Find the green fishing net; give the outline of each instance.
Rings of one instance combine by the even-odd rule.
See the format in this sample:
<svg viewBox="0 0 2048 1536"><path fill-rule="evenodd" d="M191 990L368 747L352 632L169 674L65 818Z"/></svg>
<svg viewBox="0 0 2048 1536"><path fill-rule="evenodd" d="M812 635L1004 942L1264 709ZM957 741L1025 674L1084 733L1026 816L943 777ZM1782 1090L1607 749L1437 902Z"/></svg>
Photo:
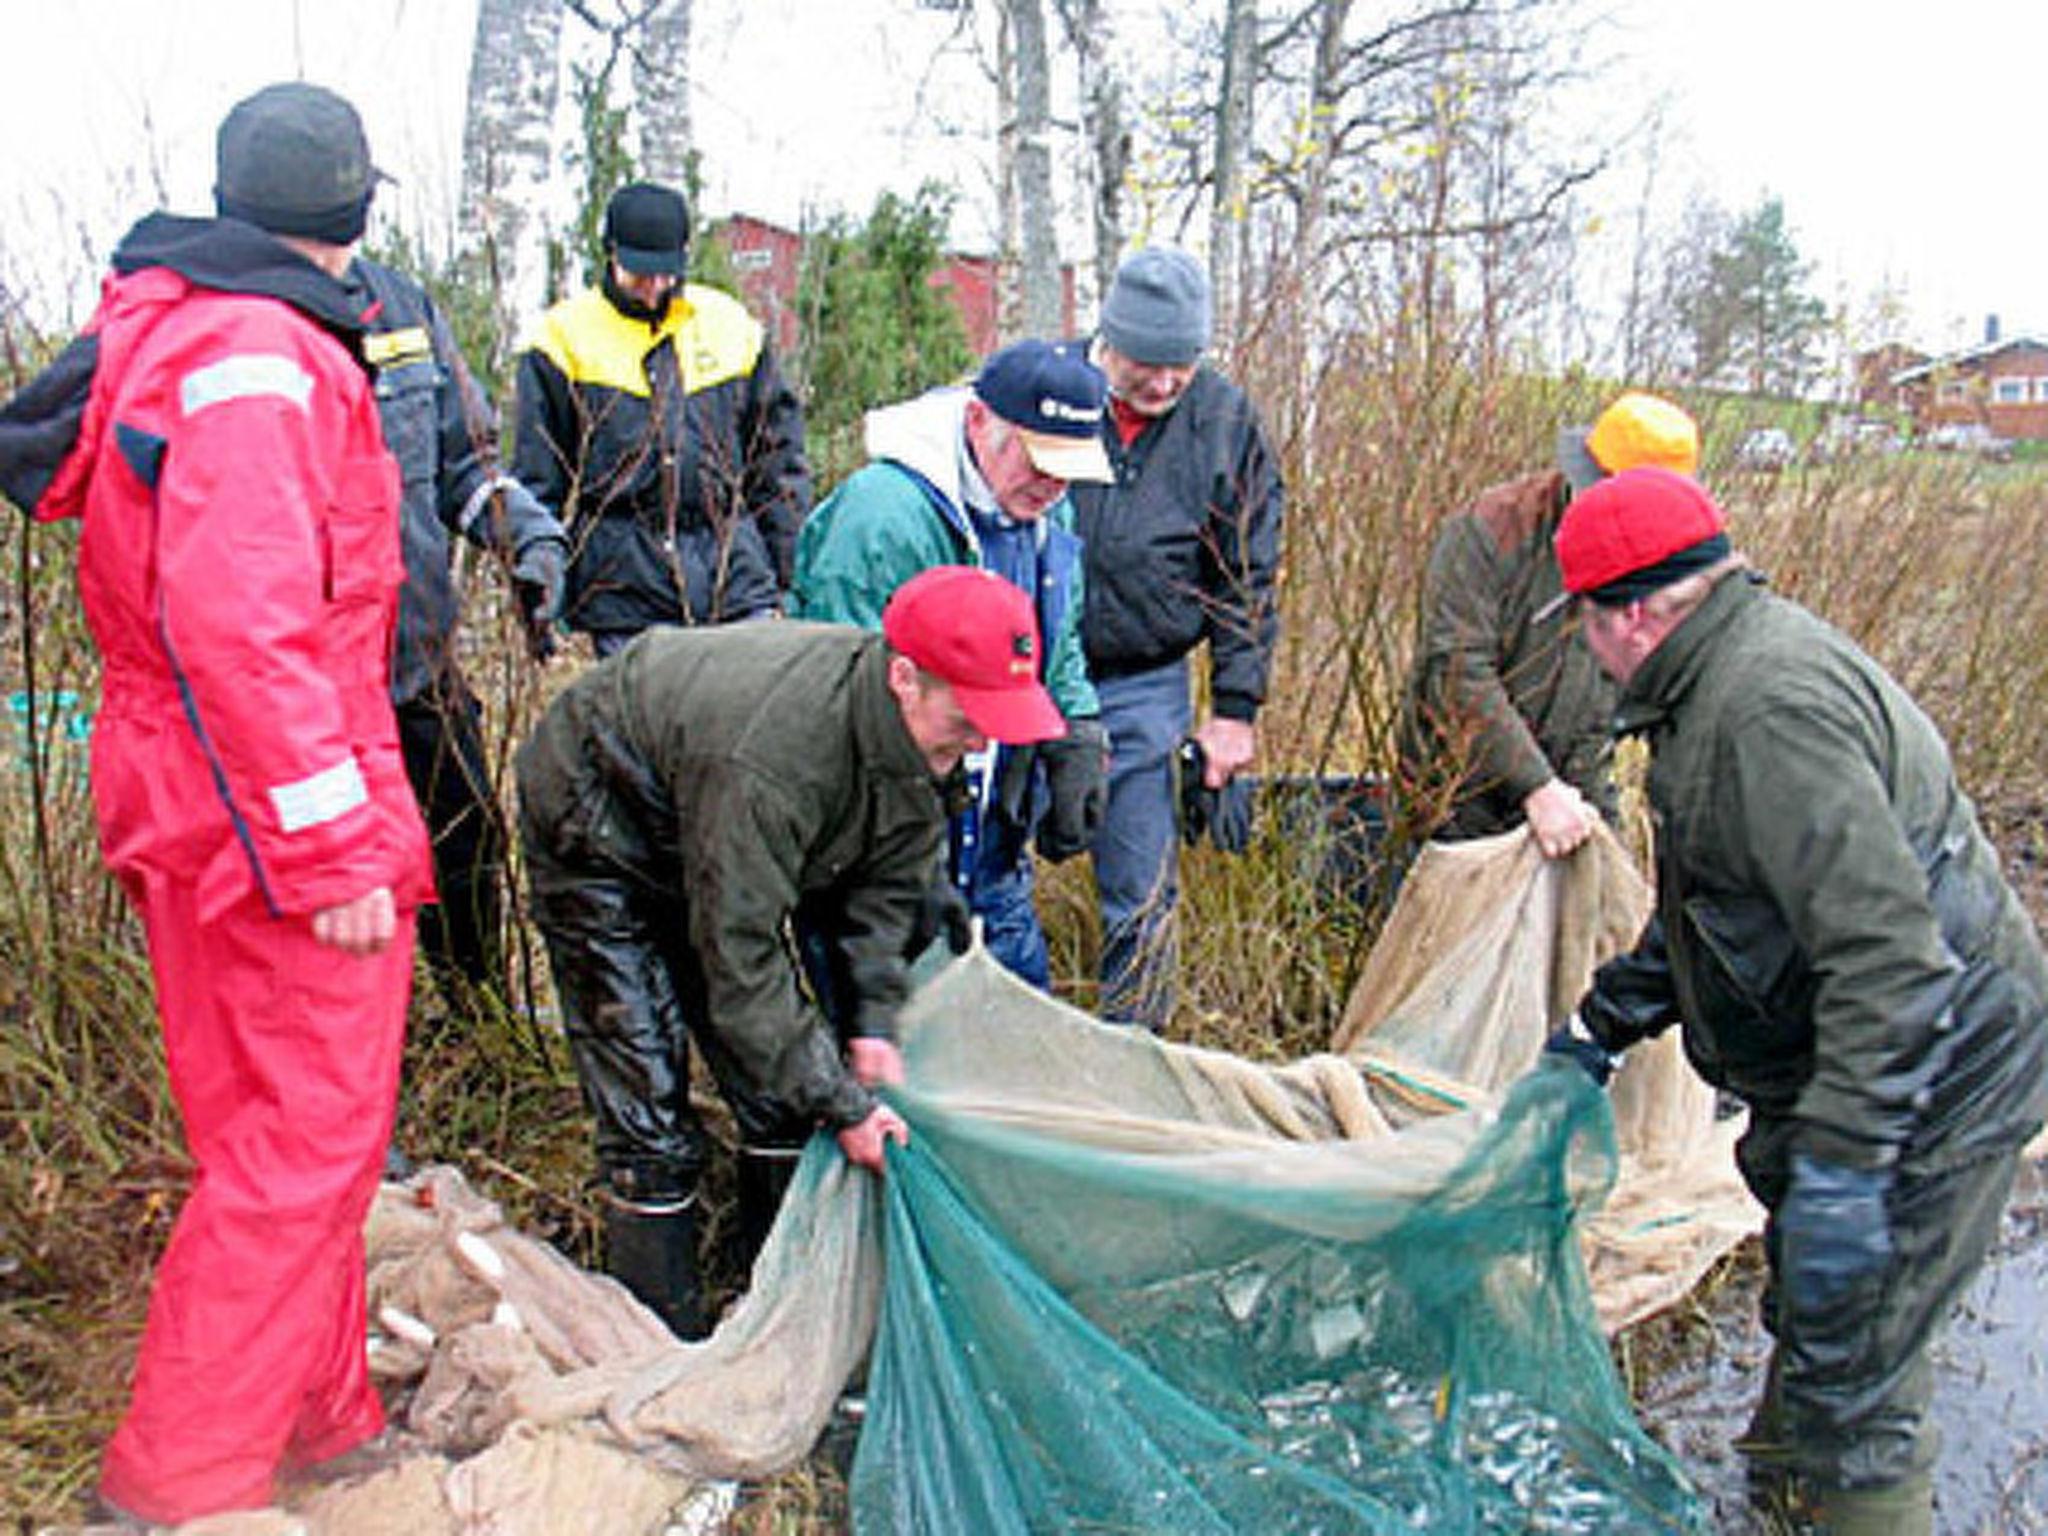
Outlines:
<svg viewBox="0 0 2048 1536"><path fill-rule="evenodd" d="M1575 1227L1615 1177L1613 1122L1604 1096L1576 1069L1538 1068L1483 1107L1417 1115L1407 1086L1337 1057L1266 1068L1098 1024L1012 981L991 962L970 956L918 995L905 1041L913 1089L897 1099L914 1131L884 1180L886 1282L851 1490L857 1530L872 1532L1702 1531L1706 1515L1674 1461L1639 1429L1594 1317Z"/></svg>

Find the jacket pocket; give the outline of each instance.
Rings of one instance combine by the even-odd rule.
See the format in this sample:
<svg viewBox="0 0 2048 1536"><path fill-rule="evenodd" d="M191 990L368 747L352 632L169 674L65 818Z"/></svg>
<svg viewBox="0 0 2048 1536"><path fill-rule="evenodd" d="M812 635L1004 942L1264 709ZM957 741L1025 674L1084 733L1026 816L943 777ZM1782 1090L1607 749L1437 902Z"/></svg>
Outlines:
<svg viewBox="0 0 2048 1536"><path fill-rule="evenodd" d="M397 462L401 477L407 485L432 481L439 461L438 449L440 388L446 378L437 362L423 361L385 372L378 378L375 389L385 442Z"/></svg>
<svg viewBox="0 0 2048 1536"><path fill-rule="evenodd" d="M1681 1005L1688 1021L1711 1037L1716 1055L1742 1080L1748 1076L1743 1069L1764 1066L1775 1076L1793 1059L1803 1060L1811 1052L1813 984L1796 941L1770 904L1746 897L1694 897L1685 900L1681 915L1691 941L1683 947L1693 956Z"/></svg>
<svg viewBox="0 0 2048 1536"><path fill-rule="evenodd" d="M403 579L397 516L398 496L396 465L387 453L351 457L340 465L322 527L325 597L335 604L374 603L384 601Z"/></svg>

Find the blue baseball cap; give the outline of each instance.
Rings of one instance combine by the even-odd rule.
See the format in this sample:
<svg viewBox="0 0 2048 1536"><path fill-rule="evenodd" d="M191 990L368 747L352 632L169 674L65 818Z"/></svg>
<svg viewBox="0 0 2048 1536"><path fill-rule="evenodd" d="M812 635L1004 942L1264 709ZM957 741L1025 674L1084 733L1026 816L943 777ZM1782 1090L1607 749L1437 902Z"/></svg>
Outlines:
<svg viewBox="0 0 2048 1536"><path fill-rule="evenodd" d="M1108 385L1105 377L1076 345L1024 339L1001 349L986 359L973 385L975 396L1017 431L1034 466L1042 473L1067 481L1110 483L1115 479L1101 436Z"/></svg>

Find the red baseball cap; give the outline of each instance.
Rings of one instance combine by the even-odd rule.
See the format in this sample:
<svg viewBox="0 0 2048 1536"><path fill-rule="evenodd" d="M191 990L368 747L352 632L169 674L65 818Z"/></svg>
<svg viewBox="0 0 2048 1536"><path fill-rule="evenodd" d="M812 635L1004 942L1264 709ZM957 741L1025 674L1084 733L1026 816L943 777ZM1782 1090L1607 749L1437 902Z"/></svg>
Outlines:
<svg viewBox="0 0 2048 1536"><path fill-rule="evenodd" d="M1723 515L1703 487L1691 477L1660 467L1637 467L1612 475L1573 497L1562 518L1554 542L1565 592L1611 604L1628 603L1713 563L1730 552Z"/></svg>
<svg viewBox="0 0 2048 1536"><path fill-rule="evenodd" d="M895 650L950 685L962 712L979 732L1000 743L1019 745L1065 736L1066 722L1039 679L1041 649L1037 622L1031 599L1015 585L990 571L964 566L938 566L925 570L897 587L882 615L883 634Z"/></svg>

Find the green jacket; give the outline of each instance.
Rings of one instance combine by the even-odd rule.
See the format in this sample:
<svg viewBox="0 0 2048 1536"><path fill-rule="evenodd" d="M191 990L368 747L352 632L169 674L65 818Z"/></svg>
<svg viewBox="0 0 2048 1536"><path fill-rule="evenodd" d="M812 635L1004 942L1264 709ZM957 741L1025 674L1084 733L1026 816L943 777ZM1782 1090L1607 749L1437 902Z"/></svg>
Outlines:
<svg viewBox="0 0 2048 1536"><path fill-rule="evenodd" d="M800 988L787 926L798 905L825 913L853 992L853 1033L888 1038L909 985L903 953L919 901L935 870L944 819L938 788L887 686L888 651L880 637L833 626L764 622L719 628L653 630L579 678L554 702L516 758L523 830L559 865L625 872L674 895L677 924L699 964L709 1024L755 1090L833 1125L855 1124L874 1104L843 1066L832 1028Z"/></svg>
<svg viewBox="0 0 2048 1536"><path fill-rule="evenodd" d="M902 582L932 566L984 564L962 491L963 415L968 390L942 389L869 414L865 439L872 459L811 513L799 533L790 606L792 617L878 629L887 599ZM1082 601L1082 565L1069 502L1062 497L1037 524L1041 590L1033 595L1046 649L1043 682L1064 717L1074 719L1098 716L1101 707L1088 675L1078 629Z"/></svg>
<svg viewBox="0 0 2048 1536"><path fill-rule="evenodd" d="M1803 609L1739 575L1722 583L1647 659L1622 696L1621 728L1647 736L1653 755L1648 787L1657 827L1657 916L1669 964L1640 951L1602 968L1581 1014L1612 1048L1682 1017L1688 1054L1705 1079L1741 1094L1762 1117L1792 1121L1794 1146L1839 1165L1953 1167L2024 1142L2048 1111L2048 974L2034 928L2002 874L1934 726L1897 685L1845 637Z"/></svg>
<svg viewBox="0 0 2048 1536"><path fill-rule="evenodd" d="M1564 475L1552 469L1491 487L1470 508L1446 520L1434 543L1426 573L1415 653L1406 689L1398 736L1402 784L1411 798L1429 805L1448 802L1449 821L1441 831L1456 838L1489 835L1522 824L1522 799L1554 776L1572 784L1603 810L1612 812L1611 728L1616 689L1593 661L1563 608L1538 618L1562 590L1552 541L1570 495Z"/></svg>

